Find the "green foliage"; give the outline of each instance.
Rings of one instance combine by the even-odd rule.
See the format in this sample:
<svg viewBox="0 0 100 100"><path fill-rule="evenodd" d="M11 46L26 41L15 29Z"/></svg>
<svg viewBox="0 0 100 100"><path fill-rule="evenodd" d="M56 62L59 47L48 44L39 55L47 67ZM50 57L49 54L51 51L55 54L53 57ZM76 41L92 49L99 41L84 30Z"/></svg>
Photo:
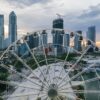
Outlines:
<svg viewBox="0 0 100 100"><path fill-rule="evenodd" d="M0 100L4 100L1 98L0 96Z"/></svg>
<svg viewBox="0 0 100 100"><path fill-rule="evenodd" d="M15 67L17 71L21 72L22 67L23 69L23 64L21 62L17 61L17 62L14 67Z"/></svg>
<svg viewBox="0 0 100 100"><path fill-rule="evenodd" d="M80 98L84 100L85 99L84 94L85 93L77 93L77 96ZM77 85L77 90L83 90L84 92L84 86L80 85L78 87Z"/></svg>
<svg viewBox="0 0 100 100"><path fill-rule="evenodd" d="M7 80L7 78L9 74L7 73L0 72L0 80L4 80L2 81ZM4 91L6 89L6 85L4 84L0 84L0 93Z"/></svg>
<svg viewBox="0 0 100 100"><path fill-rule="evenodd" d="M77 57L77 54L71 54L73 53L69 54L68 59L67 57L67 61L75 60L75 57ZM65 59L67 55L68 54L64 54L60 56L59 55L58 59L65 60Z"/></svg>
<svg viewBox="0 0 100 100"><path fill-rule="evenodd" d="M79 90L84 90L84 86L80 85L76 88Z"/></svg>

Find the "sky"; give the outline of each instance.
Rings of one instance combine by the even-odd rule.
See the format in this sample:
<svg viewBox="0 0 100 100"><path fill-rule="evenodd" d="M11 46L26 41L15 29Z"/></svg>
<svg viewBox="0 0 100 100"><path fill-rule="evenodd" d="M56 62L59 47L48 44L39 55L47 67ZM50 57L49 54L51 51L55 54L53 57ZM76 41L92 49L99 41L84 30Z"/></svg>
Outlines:
<svg viewBox="0 0 100 100"><path fill-rule="evenodd" d="M96 27L97 35L96 37L97 41L100 41L100 27L99 29L100 23L100 0L0 0L0 14L4 14L5 18L5 32L7 35L8 25L9 13L14 10L17 16L18 30L18 34L21 35L24 33L31 32L35 30L48 28L52 28L52 22L56 17L57 19L57 13L62 15L62 17L64 20L64 28L68 30L74 31L78 30L82 30L85 35L88 27L89 26L95 25Z"/></svg>

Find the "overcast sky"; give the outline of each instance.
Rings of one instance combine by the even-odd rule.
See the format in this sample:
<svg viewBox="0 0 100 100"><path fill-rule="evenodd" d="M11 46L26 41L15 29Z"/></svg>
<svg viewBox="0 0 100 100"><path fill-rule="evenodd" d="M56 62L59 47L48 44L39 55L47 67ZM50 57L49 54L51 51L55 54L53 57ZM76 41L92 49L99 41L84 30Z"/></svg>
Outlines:
<svg viewBox="0 0 100 100"><path fill-rule="evenodd" d="M100 27L99 29L100 23L100 0L0 0L0 14L4 14L5 16L5 29L7 33L8 19L9 13L14 10L17 16L18 26L18 30L19 34L28 32L33 31L37 29L50 28L52 27L52 23L53 19L57 18L56 13L63 15L64 21L64 28L70 30L74 31L77 30L81 30L85 32L86 31L88 26L95 25L97 30L97 40L100 40Z"/></svg>

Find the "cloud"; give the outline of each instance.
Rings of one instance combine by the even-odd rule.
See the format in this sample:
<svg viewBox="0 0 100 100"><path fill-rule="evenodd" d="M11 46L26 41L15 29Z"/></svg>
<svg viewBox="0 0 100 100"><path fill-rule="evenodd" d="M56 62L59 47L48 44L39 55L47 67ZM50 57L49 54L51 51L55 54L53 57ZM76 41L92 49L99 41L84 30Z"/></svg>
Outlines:
<svg viewBox="0 0 100 100"><path fill-rule="evenodd" d="M23 8L27 6L30 6L37 3L46 3L50 0L6 0L8 3L17 7Z"/></svg>
<svg viewBox="0 0 100 100"><path fill-rule="evenodd" d="M83 11L81 15L78 17L83 19L87 18L85 19L90 18L94 18L99 16L100 14L100 4L99 4L95 6L89 6L91 7L87 10Z"/></svg>
<svg viewBox="0 0 100 100"><path fill-rule="evenodd" d="M77 3L73 2L73 0L38 0L0 0L0 12L5 15L5 24L8 25L8 18L9 14L12 10L15 11L15 12L17 16L18 26L18 30L19 34L24 33L22 32L26 33L28 31L34 31L35 29L46 28L50 28L52 27L52 23L53 19L57 18L56 13L58 13L62 15L64 15L64 23L65 29L71 30L74 31L79 30L86 31L88 26L95 25L96 25L97 29L97 32L99 35L100 31L99 27L100 25L100 5L100 1L98 0L77 0Z"/></svg>
<svg viewBox="0 0 100 100"><path fill-rule="evenodd" d="M70 14L71 13L69 13L64 16L67 16L63 19L65 19L65 27L69 27L67 28L71 27L69 28L76 30L74 29L78 30L76 29L85 30L86 32L87 27L90 26L95 25L97 27L97 31L100 35L100 27L99 29L100 23L100 4L97 5L88 7L88 9L83 10L80 12L74 12Z"/></svg>

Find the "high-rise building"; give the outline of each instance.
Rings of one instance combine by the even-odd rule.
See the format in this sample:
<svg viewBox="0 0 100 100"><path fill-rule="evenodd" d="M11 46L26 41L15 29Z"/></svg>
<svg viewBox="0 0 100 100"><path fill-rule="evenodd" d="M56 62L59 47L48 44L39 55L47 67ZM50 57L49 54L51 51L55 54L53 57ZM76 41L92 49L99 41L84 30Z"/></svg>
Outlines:
<svg viewBox="0 0 100 100"><path fill-rule="evenodd" d="M29 35L28 37L28 41L27 41L29 46L31 49L34 48L34 40L33 35Z"/></svg>
<svg viewBox="0 0 100 100"><path fill-rule="evenodd" d="M53 20L53 28L63 29L64 27L63 28L64 24L63 25L64 22L62 18L58 18L58 19Z"/></svg>
<svg viewBox="0 0 100 100"><path fill-rule="evenodd" d="M4 41L4 49L6 49L9 45L9 38L5 38Z"/></svg>
<svg viewBox="0 0 100 100"><path fill-rule="evenodd" d="M59 19L55 19L53 22L53 28L54 28L58 29L58 30L53 30L52 32L53 38L53 44L56 51L57 56L58 55L63 53L63 47L62 49L63 43L63 37L64 33L63 28L63 19L61 18L57 18ZM61 30L59 30L59 29L63 29Z"/></svg>
<svg viewBox="0 0 100 100"><path fill-rule="evenodd" d="M0 50L4 48L4 15L0 15Z"/></svg>
<svg viewBox="0 0 100 100"><path fill-rule="evenodd" d="M39 35L35 32L33 35L33 46L34 48L39 46Z"/></svg>
<svg viewBox="0 0 100 100"><path fill-rule="evenodd" d="M28 44L31 49L39 46L39 36L36 32L33 34L28 36L28 41L27 39Z"/></svg>
<svg viewBox="0 0 100 100"><path fill-rule="evenodd" d="M78 51L81 51L82 49L81 39L82 35L82 31L77 31L75 35L74 42L74 49Z"/></svg>
<svg viewBox="0 0 100 100"><path fill-rule="evenodd" d="M88 42L87 40L88 44L87 42L88 45L92 43L89 43L92 41L94 44L96 41L96 31L95 26L90 26L92 27L88 27L87 36Z"/></svg>
<svg viewBox="0 0 100 100"><path fill-rule="evenodd" d="M44 44L42 45L46 46L47 44L47 32L44 30L43 30L40 37L40 45Z"/></svg>
<svg viewBox="0 0 100 100"><path fill-rule="evenodd" d="M70 44L70 35L68 34L64 34L64 47L67 52Z"/></svg>
<svg viewBox="0 0 100 100"><path fill-rule="evenodd" d="M17 39L17 17L14 11L12 11L9 16L9 37L10 41L9 39L11 45L12 42L15 42Z"/></svg>
<svg viewBox="0 0 100 100"><path fill-rule="evenodd" d="M18 55L21 56L26 54L27 56L29 54L28 49L25 43L22 43L22 45L21 43L19 47L18 45Z"/></svg>
<svg viewBox="0 0 100 100"><path fill-rule="evenodd" d="M89 52L93 52L94 51L94 47L93 44L95 44L96 40L96 31L95 26L90 26L89 28L88 26L87 37L87 45L91 45L91 48L87 51Z"/></svg>

